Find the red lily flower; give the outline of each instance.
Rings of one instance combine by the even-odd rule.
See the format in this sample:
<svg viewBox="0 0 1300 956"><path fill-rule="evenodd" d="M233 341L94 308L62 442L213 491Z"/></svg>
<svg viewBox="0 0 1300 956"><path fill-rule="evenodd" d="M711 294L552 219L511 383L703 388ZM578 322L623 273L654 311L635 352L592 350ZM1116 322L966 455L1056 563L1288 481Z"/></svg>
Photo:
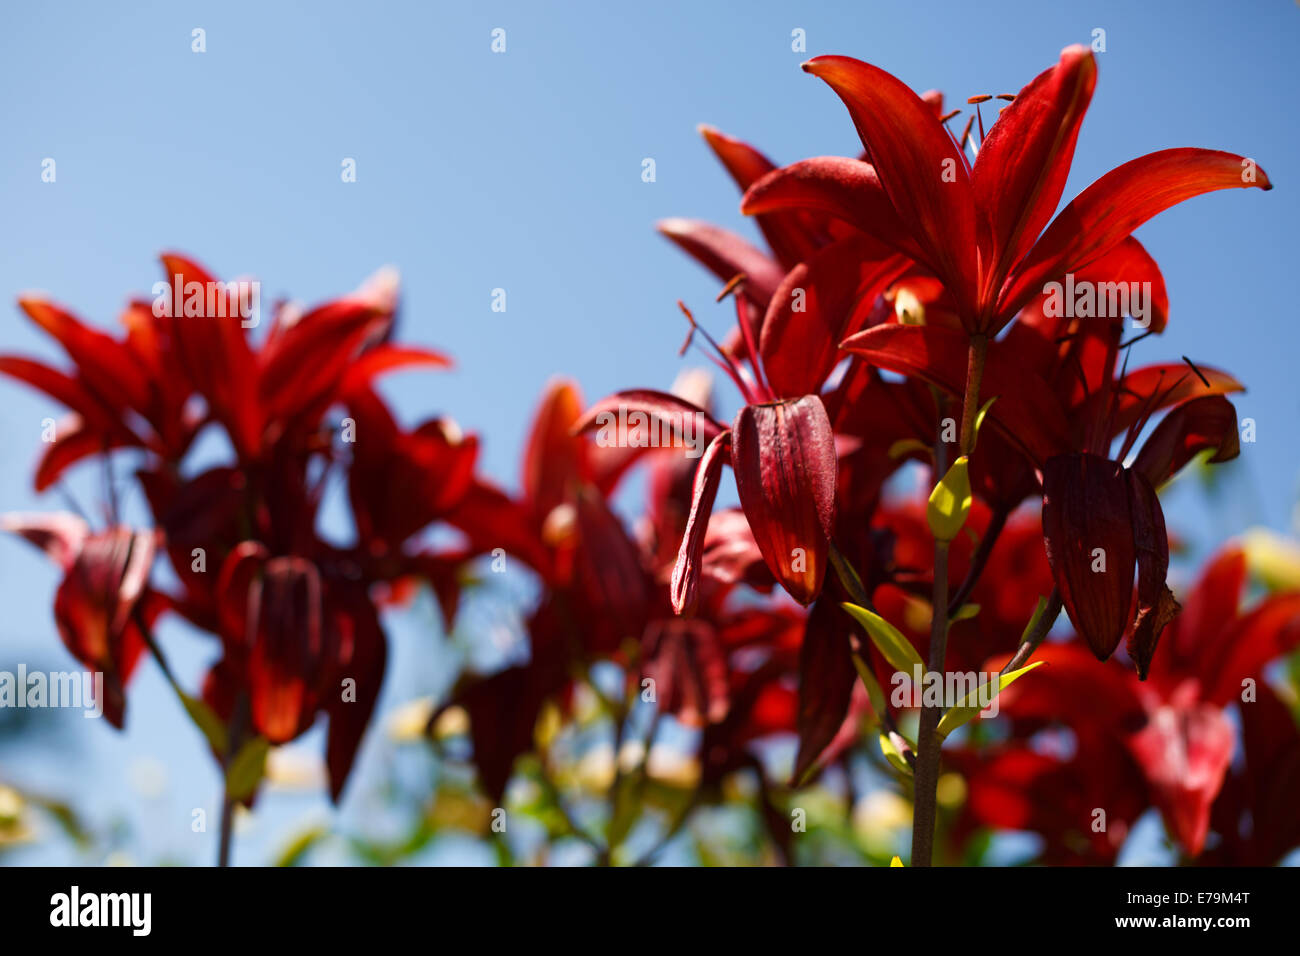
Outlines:
<svg viewBox="0 0 1300 956"><path fill-rule="evenodd" d="M82 519L67 513L52 515L7 515L0 519L0 529L18 534L40 548L63 569L65 576L55 595L54 617L62 641L75 658L87 668L103 674L103 700L98 702L109 722L120 729L124 723L126 686L145 648L139 621L151 624L164 607L164 601L147 587L155 550L154 535L121 527L92 533Z"/></svg>
<svg viewBox="0 0 1300 956"><path fill-rule="evenodd" d="M747 342L748 367L702 332L715 351L714 360L739 388L746 403L728 430L697 405L657 391L635 390L613 394L588 410L577 427L594 431L606 418L640 415L657 428L670 429L679 437L684 415L697 424L698 436L708 442L697 472L693 505L674 574L673 603L680 614L694 607L701 551L723 464L732 464L744 512L772 576L801 604L811 604L822 588L833 525L837 460L834 435L819 391L838 362L836 345L846 332L859 327L883 290L908 267L902 257L862 258L866 246L853 238L825 249L787 275L763 319L761 333L752 327L743 304L737 299L738 324ZM701 331L687 311L692 331Z"/></svg>
<svg viewBox="0 0 1300 956"><path fill-rule="evenodd" d="M1072 780L1090 773L1098 753L1126 751L1141 771L1146 799L1160 809L1169 833L1193 857L1205 846L1213 805L1223 785L1235 745L1235 734L1224 710L1236 699L1245 723L1255 720L1254 710L1266 699L1261 686L1258 701L1243 690L1258 684L1267 665L1300 644L1300 593L1283 593L1265 599L1243 614L1238 606L1245 584L1245 558L1239 550L1229 548L1214 558L1186 599L1186 610L1170 625L1166 651L1151 664L1150 679L1143 683L1115 663L1098 667L1078 643L1045 645L1036 656L1050 665L1039 670L1034 681L1020 681L1003 691L1000 710L1011 719L1017 741L1007 751L1014 752L1047 723L1064 722L1079 740L1075 756L1059 763L1076 765ZM1095 806L1129 805L1120 777L1113 777L1105 800ZM1090 821L1076 818L1074 829L1084 832ZM1054 799L1045 791L1040 791L1035 802Z"/></svg>
<svg viewBox="0 0 1300 956"><path fill-rule="evenodd" d="M1242 707L1243 762L1239 772L1230 772L1211 812L1211 825L1218 840L1199 857L1197 863L1215 866L1275 866L1300 843L1300 818L1293 809L1300 803L1300 730L1290 709L1267 685L1259 685L1257 701Z"/></svg>
<svg viewBox="0 0 1300 956"><path fill-rule="evenodd" d="M1059 61L1021 90L984 137L974 165L924 101L893 76L869 64L839 56L816 57L803 68L826 81L847 105L863 144L868 162L822 157L770 173L749 188L741 208L751 214L803 208L836 215L928 267L953 297L967 333L994 336L1049 282L1085 268L1107 254L1147 219L1186 198L1216 189L1271 186L1266 175L1249 160L1230 153L1199 149L1168 149L1136 159L1108 173L1083 192L1049 223L1063 191L1082 119L1096 83L1096 62L1090 50L1075 45L1064 50Z"/></svg>
<svg viewBox="0 0 1300 956"><path fill-rule="evenodd" d="M433 552L413 544L421 529L462 509L473 520L470 496L477 441L461 437L449 419L428 422L406 433L371 388L377 376L402 367L448 365L440 353L390 343L398 299L394 274L383 271L351 295L309 310L279 304L260 345L249 340L240 284L224 284L184 256L166 255L169 297L133 302L122 319L128 333L122 341L90 329L65 310L34 296L22 300L23 310L62 344L76 367L70 375L26 359L0 357L0 370L47 392L75 412L75 428L61 430L37 471L37 485L44 489L75 461L125 447L143 450L144 464L137 473L181 586L166 598L146 589L155 537L119 529L92 536L72 518L50 527L26 520L14 528L46 547L68 570L55 605L61 636L81 661L105 672L108 718L121 725L124 685L145 646L144 632L167 606L222 639L223 653L204 681L204 697L235 738L257 733L278 744L305 732L323 710L329 716L328 761L331 795L338 799L382 685L387 647L375 605L416 577L430 580L449 620L455 609L459 567L473 552ZM343 548L317 534L317 515L326 477L345 468L357 542ZM183 479L186 452L196 431L210 421L225 429L236 460ZM348 409L339 446L328 412L339 405Z"/></svg>

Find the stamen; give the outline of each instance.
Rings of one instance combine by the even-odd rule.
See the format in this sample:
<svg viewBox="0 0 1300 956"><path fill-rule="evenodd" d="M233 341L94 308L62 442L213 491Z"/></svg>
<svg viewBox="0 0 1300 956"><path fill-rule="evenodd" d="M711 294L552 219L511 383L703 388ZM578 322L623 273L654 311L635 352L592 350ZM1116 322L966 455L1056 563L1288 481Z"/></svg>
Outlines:
<svg viewBox="0 0 1300 956"><path fill-rule="evenodd" d="M729 295L739 290L748 278L744 272L740 272L730 279L716 297L715 302L720 303Z"/></svg>
<svg viewBox="0 0 1300 956"><path fill-rule="evenodd" d="M1147 337L1155 333L1155 329L1149 329L1128 342L1127 343L1123 343L1118 347L1122 350L1127 349L1141 341Z"/></svg>
<svg viewBox="0 0 1300 956"><path fill-rule="evenodd" d="M765 371L762 367L754 329L749 319L748 303L739 293L747 279L746 274L742 272L733 277L724 287L715 300L720 303L727 295L732 295L736 305L736 317L754 374L758 389L772 400L775 396L766 380ZM738 369L743 373L743 367Z"/></svg>
<svg viewBox="0 0 1300 956"><path fill-rule="evenodd" d="M966 150L967 143L972 126L975 120L975 116L973 115L969 117L960 137L960 147L963 152Z"/></svg>
<svg viewBox="0 0 1300 956"><path fill-rule="evenodd" d="M1016 98L1016 94L998 94L997 97L998 99L1009 102L1013 102Z"/></svg>
<svg viewBox="0 0 1300 956"><path fill-rule="evenodd" d="M941 124L945 123L962 112L960 109L956 109L938 118Z"/></svg>
<svg viewBox="0 0 1300 956"><path fill-rule="evenodd" d="M1185 354L1182 358L1185 363L1193 370L1207 388L1211 388L1212 387L1209 381L1201 371Z"/></svg>
<svg viewBox="0 0 1300 956"><path fill-rule="evenodd" d="M971 105L976 105L993 99L993 96L988 94L982 94L980 95L972 96L968 98L967 103Z"/></svg>
<svg viewBox="0 0 1300 956"><path fill-rule="evenodd" d="M693 342L694 333L698 330L717 353L716 357L695 342L696 348L735 383L747 403L757 405L751 382L742 369L736 366L732 359L702 326L698 324L690 310L682 301L678 300L678 305L690 324L690 331L685 342L679 351L679 355L684 355L687 349Z"/></svg>

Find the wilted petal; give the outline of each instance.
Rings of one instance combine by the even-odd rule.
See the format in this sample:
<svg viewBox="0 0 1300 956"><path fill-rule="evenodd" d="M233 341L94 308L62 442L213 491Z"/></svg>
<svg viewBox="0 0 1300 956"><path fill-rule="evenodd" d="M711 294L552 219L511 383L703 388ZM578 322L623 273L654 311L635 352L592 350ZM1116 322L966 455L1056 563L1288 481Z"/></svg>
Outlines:
<svg viewBox="0 0 1300 956"><path fill-rule="evenodd" d="M1131 492L1131 511L1138 577L1137 611L1127 645L1128 651L1135 664L1139 678L1145 680L1161 633L1179 610L1179 606L1166 582L1169 560L1168 542L1163 514L1156 492L1145 476L1135 470L1126 470Z"/></svg>
<svg viewBox="0 0 1300 956"><path fill-rule="evenodd" d="M679 614L690 614L697 604L703 551L710 517L718 488L722 466L730 454L730 432L724 431L711 441L696 471L693 485L691 505L679 551L672 575L670 592L674 610Z"/></svg>
<svg viewBox="0 0 1300 956"><path fill-rule="evenodd" d="M745 405L738 414L733 429L733 465L741 504L770 571L798 602L807 605L819 595L826 570L829 537L833 527L837 459L832 429L820 398L811 394L798 399L763 405Z"/></svg>

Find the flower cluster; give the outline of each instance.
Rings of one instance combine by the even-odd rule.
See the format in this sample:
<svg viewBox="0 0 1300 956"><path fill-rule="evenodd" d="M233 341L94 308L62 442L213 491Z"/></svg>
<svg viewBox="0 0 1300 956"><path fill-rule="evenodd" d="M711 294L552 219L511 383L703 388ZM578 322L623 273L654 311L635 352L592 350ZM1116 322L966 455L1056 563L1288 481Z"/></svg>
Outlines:
<svg viewBox="0 0 1300 956"><path fill-rule="evenodd" d="M784 795L860 754L874 759L914 799L912 864L960 858L987 828L1038 832L1045 862L1113 862L1137 817L1154 807L1185 856L1209 862L1274 863L1299 842L1300 736L1287 704L1264 680L1267 667L1300 644L1300 592L1272 592L1246 607L1246 555L1230 544L1179 603L1167 581L1171 551L1158 491L1196 459L1222 463L1241 454L1232 375L1193 361L1128 367L1134 345L1167 329L1170 300L1158 265L1132 232L1164 209L1206 191L1271 185L1249 157L1185 147L1139 157L1104 175L1057 212L1098 72L1092 52L1073 46L1004 105L986 131L981 95L959 135L939 93L917 94L883 70L847 57L819 57L803 65L843 100L864 147L860 157L811 157L780 168L743 141L703 128L765 240L765 249L708 222L665 219L659 231L715 275L736 325L715 339L684 304L688 346L698 346L738 391L739 412L719 420L708 379L686 374L672 390L629 389L588 405L568 380L549 385L534 416L516 492L476 473L477 440L442 418L404 429L373 386L378 375L404 366L446 366L444 355L394 342L397 286L384 272L349 296L306 311L282 302L259 343L247 334L240 292L181 256L163 256L169 295L127 307L121 339L94 330L43 298L20 305L69 354L71 370L0 356L0 369L71 409L35 470L40 491L82 459L103 464L129 449L152 521L131 528L112 505L101 530L76 515L10 515L4 521L64 567L54 615L67 649L105 677L105 713L121 727L129 677L147 650L171 676L152 631L160 615L176 614L217 639L220 654L196 696L176 688L230 776L248 746L288 742L327 714L330 791L339 796L382 683L387 649L379 610L420 580L432 587L451 628L470 563L488 555L529 568L538 592L524 619L527 658L490 674L465 674L426 718L431 737L444 714L464 713L479 784L498 805L552 718L574 718L583 692L596 691L614 718L614 803L624 808L625 732L639 712L653 712L641 756L642 785L662 722L693 732L690 808L717 798L733 773L751 774L773 847L795 860ZM989 673L1001 719L977 722L973 698L899 702L898 677ZM321 494L332 480L344 482L354 540L336 541L321 531ZM223 433L229 460L194 471L192 450L209 427ZM645 506L632 525L619 517L624 479L640 470ZM622 810L602 840L569 823L609 861L630 827ZM782 734L798 747L780 774L759 743ZM942 774L961 774L966 799L939 805ZM739 508L717 506L726 467L734 474ZM455 548L430 545L435 524L459 532ZM166 586L152 574L156 552L171 564ZM189 287L217 293L191 303ZM924 474L922 495L904 486Z"/></svg>
<svg viewBox="0 0 1300 956"><path fill-rule="evenodd" d="M104 715L119 728L125 719L126 686L148 644L167 665L151 633L160 614L175 614L219 641L219 655L195 696L176 688L225 765L252 741L281 744L308 730L321 712L329 716L328 767L332 795L341 793L383 680L387 648L378 609L406 579L427 579L449 608L454 606L461 553L435 552L416 537L433 522L470 519L477 442L445 418L402 429L373 387L377 376L405 366L446 367L450 361L440 353L393 342L398 296L396 275L382 271L352 295L308 309L280 302L261 342L254 344L246 330L257 325L240 282L221 282L188 258L164 254L164 295L131 301L122 315L120 338L94 329L50 300L28 296L19 303L28 316L59 343L72 363L66 371L24 357L0 356L0 371L40 390L70 409L69 417L55 424L34 476L38 492L56 485L70 466L93 457L104 467L111 496L101 529L76 513L7 515L3 525L41 547L65 572L53 608L61 638L84 667L105 674ZM130 450L138 464L134 477L149 507L150 526L132 529L120 514L110 455ZM345 481L356 540L341 544L321 534L321 496L330 480ZM198 444L227 448L228 460L193 468ZM156 551L166 555L175 585L159 586L150 578Z"/></svg>

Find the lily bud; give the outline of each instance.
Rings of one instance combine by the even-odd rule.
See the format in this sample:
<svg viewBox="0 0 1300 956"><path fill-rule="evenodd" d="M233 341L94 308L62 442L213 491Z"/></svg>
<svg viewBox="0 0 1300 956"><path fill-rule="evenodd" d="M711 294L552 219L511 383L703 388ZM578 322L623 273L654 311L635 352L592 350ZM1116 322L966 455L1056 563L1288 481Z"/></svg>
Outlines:
<svg viewBox="0 0 1300 956"><path fill-rule="evenodd" d="M741 408L732 431L732 460L741 504L767 566L779 583L801 604L810 604L821 591L828 558L828 545L833 523L837 459L834 436L822 400L811 394L798 399Z"/></svg>
<svg viewBox="0 0 1300 956"><path fill-rule="evenodd" d="M1165 582L1168 565L1168 542L1158 498L1145 475L1106 458L1085 452L1049 458L1044 469L1042 522L1046 549L1058 590L1072 623L1100 661L1108 658L1131 625L1129 648L1140 678L1145 678L1160 634L1179 609ZM1137 605L1133 599L1135 570L1138 574Z"/></svg>

